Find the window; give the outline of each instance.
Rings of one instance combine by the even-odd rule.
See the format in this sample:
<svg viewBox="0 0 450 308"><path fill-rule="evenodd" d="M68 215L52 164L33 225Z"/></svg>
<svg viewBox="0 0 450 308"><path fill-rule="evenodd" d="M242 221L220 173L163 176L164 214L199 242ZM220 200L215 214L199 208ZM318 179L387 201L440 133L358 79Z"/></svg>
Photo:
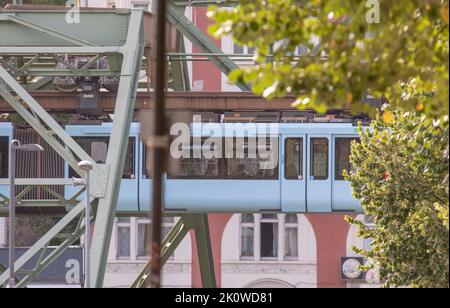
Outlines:
<svg viewBox="0 0 450 308"><path fill-rule="evenodd" d="M218 139L218 141L206 144L207 139L203 139L200 144L196 145L192 138L189 147L190 158L180 158L178 174L174 175L169 173L168 179L232 179L257 180L275 180L279 178L278 161L278 138L267 138L265 142L258 141L250 143L246 137L242 142L237 142L233 139L232 151L229 155L230 158L219 158L213 157L207 160L201 153L206 147L211 146L210 153L218 152L222 157L226 157L225 152L227 147L225 143L232 142L227 139ZM201 158L195 158L194 154L201 156ZM217 147L221 146L220 150L212 147Z"/></svg>
<svg viewBox="0 0 450 308"><path fill-rule="evenodd" d="M151 238L151 221L147 219L139 219L137 222L137 259L147 259L149 255L148 249L147 249L149 241ZM163 217L161 237L162 237L163 241L172 228L174 224L174 217Z"/></svg>
<svg viewBox="0 0 450 308"><path fill-rule="evenodd" d="M272 259L278 257L278 220L277 215L273 214L261 214L261 236L260 240L261 248L261 259Z"/></svg>
<svg viewBox="0 0 450 308"><path fill-rule="evenodd" d="M202 150L204 146L208 146L205 144L206 139L202 139L201 144L195 144L194 140L192 137L190 145L188 149L179 149L182 150L189 150L190 154L190 158L181 158L180 163L179 171L176 176L170 175L167 177L170 179L184 179L207 178L212 179L220 177L220 173L221 159L213 157L214 158L208 159L204 158L202 154ZM210 143L211 151L215 151L213 147L219 146L215 143ZM194 158L198 156L202 158Z"/></svg>
<svg viewBox="0 0 450 308"><path fill-rule="evenodd" d="M109 143L109 137L77 137L73 139L86 151L96 163L102 164L106 163L107 156ZM134 179L135 177L134 159L135 155L135 138L129 138L125 164L124 166L123 179ZM69 177L77 177L77 175L72 168L69 168Z"/></svg>
<svg viewBox="0 0 450 308"><path fill-rule="evenodd" d="M254 218L253 214L246 214L241 216L241 258L245 259L249 258L253 259L254 255L254 230L255 232Z"/></svg>
<svg viewBox="0 0 450 308"><path fill-rule="evenodd" d="M9 178L8 169L9 161L8 163L9 157L9 138L7 137L0 137L0 178Z"/></svg>
<svg viewBox="0 0 450 308"><path fill-rule="evenodd" d="M254 47L242 46L235 43L233 43L233 48L234 54L245 55L252 55L254 54L256 50Z"/></svg>
<svg viewBox="0 0 450 308"><path fill-rule="evenodd" d="M132 4L133 8L141 8L145 10L145 11L149 11L152 12L152 1L144 1L140 0L142 1L133 2Z"/></svg>
<svg viewBox="0 0 450 308"><path fill-rule="evenodd" d="M285 259L294 259L298 258L298 218L296 214L287 214L285 217L285 245L284 249L285 255L284 254Z"/></svg>
<svg viewBox="0 0 450 308"><path fill-rule="evenodd" d="M117 259L130 259L130 255L131 241L130 237L131 233L131 229L130 218L118 218L117 221Z"/></svg>
<svg viewBox="0 0 450 308"><path fill-rule="evenodd" d="M280 215L274 214L244 214L240 216L240 248L241 250L240 259L244 261L276 261L281 262L286 261L290 262L298 260L299 256L298 240L299 238L299 227L298 216L295 214Z"/></svg>
<svg viewBox="0 0 450 308"><path fill-rule="evenodd" d="M313 180L328 180L328 152L329 144L327 138L312 138L311 141L311 175Z"/></svg>
<svg viewBox="0 0 450 308"><path fill-rule="evenodd" d="M335 166L335 179L340 181L344 180L344 170L350 173L351 169L350 156L351 150L351 146L353 141L359 141L359 138L335 138L335 158L336 162Z"/></svg>
<svg viewBox="0 0 450 308"><path fill-rule="evenodd" d="M270 160L276 156L273 152L269 155L263 158L259 151L261 146L265 147L265 151L270 152L272 148L278 154L278 138L267 138L265 145L260 145L258 140L254 145L250 144L248 138L244 138L244 142L233 142L233 158L225 159L225 177L229 179L241 179L264 180L274 180L279 178L278 163L278 158L275 164L269 164ZM243 147L242 149L238 149L239 145ZM256 158L250 158L255 156L256 152ZM238 158L242 156L245 158ZM274 165L272 169L269 168ZM243 155L239 155L240 152Z"/></svg>
<svg viewBox="0 0 450 308"><path fill-rule="evenodd" d="M285 142L285 178L289 180L303 180L303 138L287 138Z"/></svg>

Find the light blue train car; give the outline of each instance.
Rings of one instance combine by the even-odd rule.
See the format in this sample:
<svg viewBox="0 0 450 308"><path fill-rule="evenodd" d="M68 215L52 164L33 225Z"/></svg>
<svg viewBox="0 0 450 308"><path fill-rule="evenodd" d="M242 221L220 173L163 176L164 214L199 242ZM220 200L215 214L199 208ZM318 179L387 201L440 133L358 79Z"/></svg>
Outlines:
<svg viewBox="0 0 450 308"><path fill-rule="evenodd" d="M344 170L350 169L349 156L352 142L358 139L357 128L351 123L278 123L276 133L270 132L266 134L264 142L260 145L259 131L269 130L266 123L253 124L250 130L236 131L227 123L218 124L211 130L208 124L190 125L191 137L178 149L188 154L178 160L178 171L165 175L164 184L164 205L166 211L181 212L296 212L301 213L362 212L359 202L353 198L350 185L343 177ZM146 150L139 138L140 125L134 122L131 129L127 158L119 196L118 210L126 212L149 211L151 202L151 176L147 174L146 162L147 158ZM98 126L66 126L67 132L72 135L93 158L100 163L105 161L109 134L111 130L111 123ZM257 152L264 146L267 154L270 150L276 155L276 163L266 167L270 159L266 157L248 157L252 149ZM223 154L205 158L202 154L196 155L203 150ZM75 193L74 188L66 187L66 196ZM70 169L66 165L66 176L72 176ZM244 156L239 156L239 148Z"/></svg>
<svg viewBox="0 0 450 308"><path fill-rule="evenodd" d="M240 123L242 130L236 129L236 123L205 123L188 125L188 138L174 137L174 149L185 155L176 158L178 168L164 176L164 205L166 211L179 212L277 212L318 213L343 212L362 212L360 204L352 195L350 184L343 178L344 170L350 170L349 156L352 142L359 139L357 129L352 123L276 123L276 129L270 129L271 124L261 123L252 124ZM140 124L133 122L130 132L125 163L118 201L118 211L129 213L149 212L151 206L151 176L147 171L147 151L140 138ZM111 122L98 125L66 125L66 130L97 163L105 163L112 126ZM8 145L12 138L12 124L0 122L0 178L4 179L8 178ZM66 178L79 177L66 163L63 171ZM69 198L79 189L68 185L65 188L65 196ZM8 197L8 186L0 184L0 193Z"/></svg>

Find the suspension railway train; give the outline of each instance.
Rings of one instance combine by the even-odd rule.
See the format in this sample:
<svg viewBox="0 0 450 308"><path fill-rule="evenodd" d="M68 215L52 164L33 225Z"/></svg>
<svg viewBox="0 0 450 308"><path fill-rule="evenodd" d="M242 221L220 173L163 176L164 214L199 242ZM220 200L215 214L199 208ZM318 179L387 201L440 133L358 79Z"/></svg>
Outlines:
<svg viewBox="0 0 450 308"><path fill-rule="evenodd" d="M250 153L253 145L248 136L233 134L238 137L244 137L232 143L231 154L222 157L180 158L177 173L166 174L164 181L165 210L177 212L295 212L302 213L361 212L360 202L352 196L350 183L344 180L344 170L350 170L349 156L352 142L358 139L358 130L353 119L323 118L307 118L293 114L278 113L275 119L263 116L249 117L234 114L230 117L222 114L209 122L216 122L221 129L224 138L228 138L227 125L234 123L254 123L254 127L266 129L268 122L277 124L277 132L270 134L264 147L276 150L276 164L265 164L268 158L257 156L252 158L248 155L240 156L236 152L240 149L246 154ZM23 153L19 155L16 169L17 177L70 178L76 175L62 159L47 145L40 141L38 136L33 130L14 128L10 122L0 122L0 178L8 179L8 145L12 138L21 139L22 143L38 142L44 145L45 152L41 154L31 154ZM149 211L152 180L146 169L147 156L146 149L140 138L140 123L133 123L131 127L126 158L120 190L118 205L118 212L132 213ZM112 124L86 125L82 122L75 125L66 125L65 129L91 156L98 163L105 162ZM193 138L197 138L197 146L205 147L210 133L205 133L205 129L195 129L195 124L191 124ZM29 199L40 199L49 200L55 197L37 188L29 192ZM71 186L54 187L67 197L71 196L79 189ZM183 151L193 154L196 150L196 144L183 146ZM0 194L8 196L9 187L4 185L0 187ZM224 145L218 150L224 153ZM209 124L198 124L199 128ZM258 141L257 149L261 147Z"/></svg>

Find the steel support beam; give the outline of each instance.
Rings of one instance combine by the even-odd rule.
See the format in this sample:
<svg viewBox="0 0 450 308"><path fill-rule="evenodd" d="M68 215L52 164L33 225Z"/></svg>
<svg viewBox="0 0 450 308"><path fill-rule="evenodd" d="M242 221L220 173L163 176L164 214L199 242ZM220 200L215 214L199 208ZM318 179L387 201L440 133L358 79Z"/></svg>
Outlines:
<svg viewBox="0 0 450 308"><path fill-rule="evenodd" d="M168 19L177 29L197 47L206 53L219 55L223 54L223 51L215 45L211 38L199 29L186 18L184 14L185 6L177 6L171 1L168 2ZM210 56L209 60L217 66L219 70L228 75L235 69L239 69L239 66L227 57ZM238 84L239 88L244 91L250 91L250 88L244 84Z"/></svg>
<svg viewBox="0 0 450 308"><path fill-rule="evenodd" d="M139 11L131 11L130 22L126 44L122 47L123 53L123 60L115 111L106 164L110 167L110 173L107 180L106 185L105 197L99 200L99 205L94 232L91 251L91 260L92 264L91 273L91 285L98 288L103 286L104 277L111 238L113 223L116 211L117 202L126 153L129 133L134 109L141 65L144 51L143 14Z"/></svg>
<svg viewBox="0 0 450 308"><path fill-rule="evenodd" d="M162 243L161 260L161 265L163 266L174 252L189 232L189 231L194 230L195 234L195 238L197 245L197 251L199 258L202 286L205 288L217 288L216 280L209 227L208 218L208 214L186 214L181 216L178 221L168 234ZM143 269L131 286L131 288L148 288L150 283L151 262L149 262Z"/></svg>
<svg viewBox="0 0 450 308"><path fill-rule="evenodd" d="M183 218L180 218L176 224L172 228L162 243L161 258L161 265L164 266L164 265L188 233L189 229L184 222ZM131 286L131 288L148 288L150 284L151 263L149 262L143 269Z"/></svg>

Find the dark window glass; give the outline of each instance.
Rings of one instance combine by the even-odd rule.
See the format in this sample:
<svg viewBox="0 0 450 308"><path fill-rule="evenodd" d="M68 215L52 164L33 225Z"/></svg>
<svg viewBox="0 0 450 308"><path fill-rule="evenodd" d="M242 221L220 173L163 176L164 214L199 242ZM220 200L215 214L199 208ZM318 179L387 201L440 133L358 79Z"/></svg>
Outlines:
<svg viewBox="0 0 450 308"><path fill-rule="evenodd" d="M336 138L335 143L335 161L336 159L335 168L335 180L344 180L344 170L350 173L351 169L350 156L351 150L351 146L353 141L358 141L360 138Z"/></svg>
<svg viewBox="0 0 450 308"><path fill-rule="evenodd" d="M329 143L327 138L311 138L311 175L313 180L328 180L328 151Z"/></svg>
<svg viewBox="0 0 450 308"><path fill-rule="evenodd" d="M0 137L0 178L8 178L8 167L9 161L8 163L9 157L9 138L7 137Z"/></svg>
<svg viewBox="0 0 450 308"><path fill-rule="evenodd" d="M179 162L179 169L177 175L173 175L169 174L168 177L170 179L214 179L220 177L221 159L214 157L210 159L206 159L202 153L202 149L205 145L206 139L201 140L201 144L195 144L199 142L195 142L192 138L189 147L190 158L181 158ZM215 143L211 143L211 154L215 149L212 147L217 147L220 140ZM194 154L197 157L202 157L200 158L194 158ZM179 149L182 150L187 150L185 149Z"/></svg>
<svg viewBox="0 0 450 308"><path fill-rule="evenodd" d="M152 178L151 177L152 163L153 163L149 156L148 157L148 152L147 147L144 142L143 147L143 155L142 159L143 159L142 163L145 168L144 167L142 171L143 173L143 178L148 179Z"/></svg>
<svg viewBox="0 0 450 308"><path fill-rule="evenodd" d="M240 179L263 180L274 180L279 178L278 159L278 138L267 138L265 144L259 145L260 141L253 142L253 144L249 144L248 138L245 138L243 142L238 142L238 140L234 140L233 145L233 158L225 159L225 177L229 179ZM267 151L265 155L261 155L262 152L259 150ZM242 147L238 152L238 147ZM237 158L242 156L245 158ZM260 148L265 146L265 149ZM225 142L231 142L231 140Z"/></svg>
<svg viewBox="0 0 450 308"><path fill-rule="evenodd" d="M254 47L248 47L248 54L251 55L255 54L256 50L256 48Z"/></svg>
<svg viewBox="0 0 450 308"><path fill-rule="evenodd" d="M287 138L285 144L285 178L290 180L292 179L299 180L303 179L303 138Z"/></svg>
<svg viewBox="0 0 450 308"><path fill-rule="evenodd" d="M243 46L237 45L239 44L234 43L233 45L235 55L236 54L242 54L244 53L244 49Z"/></svg>
<svg viewBox="0 0 450 308"><path fill-rule="evenodd" d="M261 258L278 258L278 223L272 222L261 222L261 239L260 243L261 247Z"/></svg>
<svg viewBox="0 0 450 308"><path fill-rule="evenodd" d="M241 222L244 223L254 223L254 218L253 214L244 214L243 216L242 214Z"/></svg>
<svg viewBox="0 0 450 308"><path fill-rule="evenodd" d="M109 137L75 137L74 140L87 152L96 163L102 164L106 163L106 159L108 151L109 141ZM125 164L124 166L123 179L134 179L135 177L134 163L135 149L135 138L129 138ZM69 168L69 177L79 177L72 168Z"/></svg>

